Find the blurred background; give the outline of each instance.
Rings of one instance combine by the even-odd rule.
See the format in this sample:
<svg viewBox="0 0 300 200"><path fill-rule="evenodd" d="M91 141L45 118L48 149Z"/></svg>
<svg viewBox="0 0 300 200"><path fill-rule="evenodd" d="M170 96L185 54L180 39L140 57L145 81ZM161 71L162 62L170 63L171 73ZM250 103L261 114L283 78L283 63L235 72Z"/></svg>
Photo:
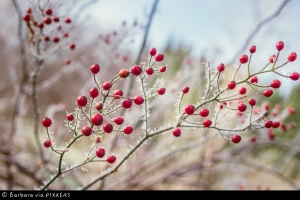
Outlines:
<svg viewBox="0 0 300 200"><path fill-rule="evenodd" d="M89 0L85 1L31 0L2 0L0 6L2 19L0 34L1 53L0 58L0 122L1 142L0 189L20 189L29 190L38 188L56 172L59 158L55 153L43 146L45 136L41 121L45 116L51 117L53 123L51 127L56 145L62 148L73 136L66 126L64 121L66 114L75 111L77 97L81 95L89 96L89 90L95 86L89 67L96 62L102 67L97 77L101 83L111 80L122 69L130 69L133 65L148 61L150 48L155 47L157 52L164 54L164 60L160 63L156 63L155 67L167 65L167 71L147 78L149 89L157 81L163 78L161 86L166 88L166 93L150 101L150 117L148 123L152 130L158 130L173 123L175 119L175 104L183 87L189 86L190 90L183 100L182 108L189 103L197 104L205 94L207 66L203 63L209 62L213 72L217 71L217 66L221 63L225 64L224 79L220 82L222 89L233 75L239 63L239 57L243 54L249 55L249 47L255 44L257 51L252 55L251 66L252 73L258 71L268 64L270 56L278 53L275 46L278 41L283 41L285 45L278 59L278 65L283 64L291 52L299 53L300 39L299 12L300 2L295 0L250 0L244 1L232 0L228 1L160 0ZM281 126L276 129L268 129L250 130L240 133L242 140L238 145L226 141L236 132L228 131L221 133L213 129L183 129L181 137L175 138L169 130L152 138L127 159L117 171L87 189L100 190L239 190L294 190L300 187L299 168L300 164L299 109L300 88L299 81L293 81L273 73L266 73L258 76L260 85L268 85L273 79L281 80L281 88L273 90L274 94L270 98L266 98L247 87L247 96L243 101L247 104L249 97L257 100L256 108L258 113L270 112L269 119L281 121ZM111 165L104 163L90 163L69 172L50 185L48 189L57 189L62 190L83 188L107 169L116 166L130 146L136 144L136 140L144 134L141 128L141 106L133 105L132 109L116 113L124 116L124 123L134 127L134 133L126 137L121 134L103 134L101 146L117 156L117 162ZM83 138L70 149L65 158L63 168L84 161L93 139ZM238 129L246 126L249 114L236 112L233 108L220 122L218 126L229 129ZM133 76L116 83L113 89L122 89L127 96L132 97L140 94L139 87ZM298 59L277 70L282 74L288 76L292 71L300 72ZM37 27L46 16L44 10L52 8L52 23L41 28ZM219 102L207 104L212 121L219 108ZM28 23L23 19L30 7L35 23ZM247 75L247 66L243 64L237 75L240 80ZM238 101L232 101L230 105L235 108ZM202 119L194 117L193 120L200 123ZM65 18L71 18L71 23L64 22ZM59 42L53 42L54 37L59 37ZM53 17L59 17L59 22L53 21ZM75 48L71 49L70 44L75 44ZM207 96L212 98L213 91Z"/></svg>

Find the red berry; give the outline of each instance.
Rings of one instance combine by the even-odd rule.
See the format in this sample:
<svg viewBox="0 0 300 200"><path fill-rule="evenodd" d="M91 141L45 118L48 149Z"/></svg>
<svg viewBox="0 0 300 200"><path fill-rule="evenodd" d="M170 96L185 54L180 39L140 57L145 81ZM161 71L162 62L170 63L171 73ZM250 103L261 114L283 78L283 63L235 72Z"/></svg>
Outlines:
<svg viewBox="0 0 300 200"><path fill-rule="evenodd" d="M194 105L190 104L186 106L185 109L185 113L188 115L192 115L194 113L195 109Z"/></svg>
<svg viewBox="0 0 300 200"><path fill-rule="evenodd" d="M67 23L71 23L71 19L69 18L65 18L65 22Z"/></svg>
<svg viewBox="0 0 300 200"><path fill-rule="evenodd" d="M252 107L256 105L256 100L252 98L250 99L249 100L249 105L253 106Z"/></svg>
<svg viewBox="0 0 300 200"><path fill-rule="evenodd" d="M267 120L265 123L265 127L267 128L271 128L273 124L274 123L270 120Z"/></svg>
<svg viewBox="0 0 300 200"><path fill-rule="evenodd" d="M82 134L85 136L90 136L91 135L93 131L91 127L87 125L83 127L82 130Z"/></svg>
<svg viewBox="0 0 300 200"><path fill-rule="evenodd" d="M96 156L100 158L103 158L105 155L105 149L101 147L102 148L97 148L96 151Z"/></svg>
<svg viewBox="0 0 300 200"><path fill-rule="evenodd" d="M103 103L102 102L98 102L98 104L97 102L95 106L96 110L98 110L99 111L103 109Z"/></svg>
<svg viewBox="0 0 300 200"><path fill-rule="evenodd" d="M124 120L122 116L118 116L114 118L114 122L118 125L119 125L123 124Z"/></svg>
<svg viewBox="0 0 300 200"><path fill-rule="evenodd" d="M94 139L95 143L100 143L101 142L101 138L98 136L97 135Z"/></svg>
<svg viewBox="0 0 300 200"><path fill-rule="evenodd" d="M123 100L122 105L123 108L127 109L131 107L132 105L132 100L128 99L124 99L126 100Z"/></svg>
<svg viewBox="0 0 300 200"><path fill-rule="evenodd" d="M299 79L299 73L295 72L294 72L290 74L290 79L291 79L295 81Z"/></svg>
<svg viewBox="0 0 300 200"><path fill-rule="evenodd" d="M269 111L270 107L270 104L268 102L264 102L263 104L263 108L267 111Z"/></svg>
<svg viewBox="0 0 300 200"><path fill-rule="evenodd" d="M90 89L90 94L91 98L95 98L99 95L99 91L96 87L92 87L94 88Z"/></svg>
<svg viewBox="0 0 300 200"><path fill-rule="evenodd" d="M87 97L85 96L79 96L77 99L77 104L80 108L81 106L84 107L87 103Z"/></svg>
<svg viewBox="0 0 300 200"><path fill-rule="evenodd" d="M28 8L26 12L29 14L33 12L32 11L31 8Z"/></svg>
<svg viewBox="0 0 300 200"><path fill-rule="evenodd" d="M149 50L150 56L155 56L156 54L156 49L154 48L152 48Z"/></svg>
<svg viewBox="0 0 300 200"><path fill-rule="evenodd" d="M52 15L52 10L50 9L46 9L45 13L48 15Z"/></svg>
<svg viewBox="0 0 300 200"><path fill-rule="evenodd" d="M220 72L221 72L225 70L225 66L222 62L220 65L219 63L218 70Z"/></svg>
<svg viewBox="0 0 300 200"><path fill-rule="evenodd" d="M59 22L59 18L58 17L54 17L53 20L55 22Z"/></svg>
<svg viewBox="0 0 300 200"><path fill-rule="evenodd" d="M241 112L242 112L246 111L247 107L247 105L242 103L241 102L238 106L238 110Z"/></svg>
<svg viewBox="0 0 300 200"><path fill-rule="evenodd" d="M94 126L99 126L103 123L103 119L102 115L101 115L98 113L97 113L93 115L91 119L92 124L96 125Z"/></svg>
<svg viewBox="0 0 300 200"><path fill-rule="evenodd" d="M109 90L112 86L111 82L105 82L102 84L102 88L105 90Z"/></svg>
<svg viewBox="0 0 300 200"><path fill-rule="evenodd" d="M44 147L48 148L51 147L52 144L50 140L45 140L43 144L44 146Z"/></svg>
<svg viewBox="0 0 300 200"><path fill-rule="evenodd" d="M42 29L44 28L44 25L41 21L38 25L39 28Z"/></svg>
<svg viewBox="0 0 300 200"><path fill-rule="evenodd" d="M293 52L289 54L288 57L288 61L292 62L296 60L297 56L298 55L294 52Z"/></svg>
<svg viewBox="0 0 300 200"><path fill-rule="evenodd" d="M239 91L240 94L245 94L247 90L246 87L241 87Z"/></svg>
<svg viewBox="0 0 300 200"><path fill-rule="evenodd" d="M65 65L66 63L67 65L71 63L71 60L70 59L66 59L65 61Z"/></svg>
<svg viewBox="0 0 300 200"><path fill-rule="evenodd" d="M276 45L277 50L280 51L284 48L284 43L281 41L279 41Z"/></svg>
<svg viewBox="0 0 300 200"><path fill-rule="evenodd" d="M280 122L276 121L274 121L272 125L273 128L278 128L280 126Z"/></svg>
<svg viewBox="0 0 300 200"><path fill-rule="evenodd" d="M152 75L154 73L154 69L150 67L148 67L146 68L146 72L148 75Z"/></svg>
<svg viewBox="0 0 300 200"><path fill-rule="evenodd" d="M272 55L271 57L270 55L269 61L270 63L274 63L276 59L276 55Z"/></svg>
<svg viewBox="0 0 300 200"><path fill-rule="evenodd" d="M295 108L294 108L290 106L287 108L289 114L291 115L295 113Z"/></svg>
<svg viewBox="0 0 300 200"><path fill-rule="evenodd" d="M71 50L75 49L75 44L73 43L69 45L69 47Z"/></svg>
<svg viewBox="0 0 300 200"><path fill-rule="evenodd" d="M129 75L129 71L126 69L121 69L119 72L119 76L122 78L127 78Z"/></svg>
<svg viewBox="0 0 300 200"><path fill-rule="evenodd" d="M256 51L256 46L254 45L250 47L249 52L251 53L255 53Z"/></svg>
<svg viewBox="0 0 300 200"><path fill-rule="evenodd" d="M58 37L54 37L53 40L53 42L58 43L59 42L59 38Z"/></svg>
<svg viewBox="0 0 300 200"><path fill-rule="evenodd" d="M236 86L236 82L234 81L229 81L228 85L228 89L234 89Z"/></svg>
<svg viewBox="0 0 300 200"><path fill-rule="evenodd" d="M218 107L221 109L225 108L224 107L222 104Z"/></svg>
<svg viewBox="0 0 300 200"><path fill-rule="evenodd" d="M90 66L90 69L93 74L96 74L100 72L100 66L98 64L94 64Z"/></svg>
<svg viewBox="0 0 300 200"><path fill-rule="evenodd" d="M175 128L173 131L173 135L176 137L179 137L181 134L181 130L179 128Z"/></svg>
<svg viewBox="0 0 300 200"><path fill-rule="evenodd" d="M248 56L244 54L245 55L240 56L240 58L239 59L241 64L244 64L248 62Z"/></svg>
<svg viewBox="0 0 300 200"><path fill-rule="evenodd" d="M140 96L137 96L133 98L134 103L138 105L140 105L144 102L144 98Z"/></svg>
<svg viewBox="0 0 300 200"><path fill-rule="evenodd" d="M270 85L271 87L276 89L280 87L281 86L281 82L278 80L276 79L272 81Z"/></svg>
<svg viewBox="0 0 300 200"><path fill-rule="evenodd" d="M189 87L184 87L182 90L183 94L187 94L189 91Z"/></svg>
<svg viewBox="0 0 300 200"><path fill-rule="evenodd" d="M113 130L113 125L109 123L107 123L103 125L103 128L104 132L109 133L111 133Z"/></svg>
<svg viewBox="0 0 300 200"><path fill-rule="evenodd" d="M272 96L273 92L272 90L265 90L264 92L264 96L267 97L268 97Z"/></svg>
<svg viewBox="0 0 300 200"><path fill-rule="evenodd" d="M63 35L64 37L68 37L68 33L64 33Z"/></svg>
<svg viewBox="0 0 300 200"><path fill-rule="evenodd" d="M231 141L234 143L239 143L241 140L241 136L237 134L236 134L231 137Z"/></svg>
<svg viewBox="0 0 300 200"><path fill-rule="evenodd" d="M205 108L202 108L199 113L201 115L199 116L206 117L209 115L209 110Z"/></svg>
<svg viewBox="0 0 300 200"><path fill-rule="evenodd" d="M250 139L251 142L256 142L256 137L254 136L253 135Z"/></svg>
<svg viewBox="0 0 300 200"><path fill-rule="evenodd" d="M27 22L31 21L30 20L30 16L26 14L26 15L23 16L23 20Z"/></svg>
<svg viewBox="0 0 300 200"><path fill-rule="evenodd" d="M44 19L44 23L49 25L49 23L50 25L52 21L51 18L47 17L45 18Z"/></svg>
<svg viewBox="0 0 300 200"><path fill-rule="evenodd" d="M272 140L275 138L275 134L271 131L269 132L268 133L269 139Z"/></svg>
<svg viewBox="0 0 300 200"><path fill-rule="evenodd" d="M141 66L137 65L134 65L131 69L131 73L136 76L138 76L142 73L142 69Z"/></svg>
<svg viewBox="0 0 300 200"><path fill-rule="evenodd" d="M163 95L165 93L166 89L164 88L159 88L158 90L158 94L161 95Z"/></svg>
<svg viewBox="0 0 300 200"><path fill-rule="evenodd" d="M66 119L69 121L73 121L74 119L74 115L72 113L68 113L70 114L67 114Z"/></svg>
<svg viewBox="0 0 300 200"><path fill-rule="evenodd" d="M206 127L210 127L212 123L211 120L207 119L206 118L203 122L203 126Z"/></svg>
<svg viewBox="0 0 300 200"><path fill-rule="evenodd" d="M163 61L164 57L164 55L162 54L157 54L155 58L157 63L158 62L159 62Z"/></svg>
<svg viewBox="0 0 300 200"><path fill-rule="evenodd" d="M116 161L116 157L113 155L111 155L107 157L107 162L111 164L115 162Z"/></svg>
<svg viewBox="0 0 300 200"><path fill-rule="evenodd" d="M133 129L132 127L128 125L129 126L125 126L123 130L124 133L127 134L127 135L132 133Z"/></svg>
<svg viewBox="0 0 300 200"><path fill-rule="evenodd" d="M161 74L162 73L166 71L167 67L165 66L161 66L160 69Z"/></svg>
<svg viewBox="0 0 300 200"><path fill-rule="evenodd" d="M258 78L256 76L252 76L254 77L251 77L250 82L253 83L257 83L258 82Z"/></svg>
<svg viewBox="0 0 300 200"><path fill-rule="evenodd" d="M113 94L116 100L117 99L121 99L119 98L123 96L123 91L121 90L116 90L116 92L115 90Z"/></svg>
<svg viewBox="0 0 300 200"><path fill-rule="evenodd" d="M48 36L44 36L44 41L48 42L49 40L50 42L50 38Z"/></svg>
<svg viewBox="0 0 300 200"><path fill-rule="evenodd" d="M45 127L50 127L52 123L52 121L49 117L45 117L42 121L42 125Z"/></svg>

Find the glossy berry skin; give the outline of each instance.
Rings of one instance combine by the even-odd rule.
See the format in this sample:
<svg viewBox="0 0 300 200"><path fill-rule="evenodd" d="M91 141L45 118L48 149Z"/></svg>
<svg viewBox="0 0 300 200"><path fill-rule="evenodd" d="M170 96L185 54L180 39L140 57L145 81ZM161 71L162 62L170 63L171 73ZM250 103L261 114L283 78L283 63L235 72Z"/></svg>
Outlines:
<svg viewBox="0 0 300 200"><path fill-rule="evenodd" d="M128 125L129 126L125 126L123 130L124 133L128 135L132 133L133 129L132 127Z"/></svg>
<svg viewBox="0 0 300 200"><path fill-rule="evenodd" d="M276 121L275 120L272 124L273 129L274 128L278 128L280 126L280 122Z"/></svg>
<svg viewBox="0 0 300 200"><path fill-rule="evenodd" d="M164 57L164 55L162 54L157 54L155 58L157 63L158 62L159 62L163 61Z"/></svg>
<svg viewBox="0 0 300 200"><path fill-rule="evenodd" d="M225 70L225 66L222 62L220 65L219 63L218 70L220 72L221 72Z"/></svg>
<svg viewBox="0 0 300 200"><path fill-rule="evenodd" d="M65 18L65 22L67 23L71 23L71 19L69 18Z"/></svg>
<svg viewBox="0 0 300 200"><path fill-rule="evenodd" d="M101 102L97 102L95 106L96 110L100 111L101 110L103 109L103 103Z"/></svg>
<svg viewBox="0 0 300 200"><path fill-rule="evenodd" d="M102 148L97 148L96 151L96 156L100 158L103 158L105 155L105 149L101 147Z"/></svg>
<svg viewBox="0 0 300 200"><path fill-rule="evenodd" d="M149 51L150 56L155 56L156 54L156 49L155 48L151 48Z"/></svg>
<svg viewBox="0 0 300 200"><path fill-rule="evenodd" d="M211 120L207 119L206 118L203 122L203 126L206 127L210 127L212 123Z"/></svg>
<svg viewBox="0 0 300 200"><path fill-rule="evenodd" d="M265 127L267 128L271 128L273 124L274 123L270 120L269 120L265 122Z"/></svg>
<svg viewBox="0 0 300 200"><path fill-rule="evenodd" d="M245 94L247 90L246 87L241 87L239 91L240 94Z"/></svg>
<svg viewBox="0 0 300 200"><path fill-rule="evenodd" d="M82 134L85 136L90 136L91 135L93 131L91 127L87 125L88 126L84 126L82 129Z"/></svg>
<svg viewBox="0 0 300 200"><path fill-rule="evenodd" d="M271 87L276 89L280 87L281 86L281 82L278 80L276 79L272 81L270 85Z"/></svg>
<svg viewBox="0 0 300 200"><path fill-rule="evenodd" d="M69 45L69 47L71 50L75 49L75 44L73 43Z"/></svg>
<svg viewBox="0 0 300 200"><path fill-rule="evenodd" d="M48 15L52 15L52 10L48 8L49 9L46 9L45 13Z"/></svg>
<svg viewBox="0 0 300 200"><path fill-rule="evenodd" d="M51 147L52 144L50 140L45 140L43 144L45 148L47 148Z"/></svg>
<svg viewBox="0 0 300 200"><path fill-rule="evenodd" d="M85 96L79 96L77 99L77 104L79 107L83 107L87 105L87 97Z"/></svg>
<svg viewBox="0 0 300 200"><path fill-rule="evenodd" d="M284 43L281 41L279 41L276 45L276 49L279 51L281 51L284 47Z"/></svg>
<svg viewBox="0 0 300 200"><path fill-rule="evenodd" d="M45 19L44 17L44 23L48 25L51 24L52 21L50 17L46 17Z"/></svg>
<svg viewBox="0 0 300 200"><path fill-rule="evenodd" d="M253 54L254 53L256 52L256 46L254 45L250 47L249 52Z"/></svg>
<svg viewBox="0 0 300 200"><path fill-rule="evenodd" d="M232 89L231 90L235 88L236 86L236 82L234 81L229 81L228 86L227 84L228 89Z"/></svg>
<svg viewBox="0 0 300 200"><path fill-rule="evenodd" d="M165 66L161 66L160 69L161 74L162 73L166 71L167 67Z"/></svg>
<svg viewBox="0 0 300 200"><path fill-rule="evenodd" d="M132 100L128 99L124 99L126 100L123 100L122 105L123 108L127 109L131 107L132 105Z"/></svg>
<svg viewBox="0 0 300 200"><path fill-rule="evenodd" d="M105 82L102 84L102 88L105 90L110 90L110 89L112 86L111 82Z"/></svg>
<svg viewBox="0 0 300 200"><path fill-rule="evenodd" d="M146 70L146 74L151 75L154 73L154 69L150 67L147 67Z"/></svg>
<svg viewBox="0 0 300 200"><path fill-rule="evenodd" d="M256 105L256 100L252 98L250 99L249 99L248 103L250 103L248 104L252 106L252 107Z"/></svg>
<svg viewBox="0 0 300 200"><path fill-rule="evenodd" d="M250 82L253 83L257 83L258 82L258 78L255 76L254 76L250 78Z"/></svg>
<svg viewBox="0 0 300 200"><path fill-rule="evenodd" d="M247 107L247 105L242 103L241 102L238 106L238 110L241 112L242 112L246 111Z"/></svg>
<svg viewBox="0 0 300 200"><path fill-rule="evenodd" d="M137 65L134 65L131 69L131 73L136 76L137 76L141 75L142 71L142 70L141 66Z"/></svg>
<svg viewBox="0 0 300 200"><path fill-rule="evenodd" d="M164 88L159 88L158 90L158 94L161 95L165 94L166 89Z"/></svg>
<svg viewBox="0 0 300 200"><path fill-rule="evenodd" d="M57 37L54 37L53 40L53 42L57 43L61 40Z"/></svg>
<svg viewBox="0 0 300 200"><path fill-rule="evenodd" d="M89 94L90 92L90 97L92 98L96 98L99 94L99 90L95 87L94 86L91 90L90 88Z"/></svg>
<svg viewBox="0 0 300 200"><path fill-rule="evenodd" d="M74 115L72 113L68 113L70 114L67 114L66 119L69 121L73 121L74 119Z"/></svg>
<svg viewBox="0 0 300 200"><path fill-rule="evenodd" d="M178 137L181 135L181 130L179 128L175 128L173 131L173 136Z"/></svg>
<svg viewBox="0 0 300 200"><path fill-rule="evenodd" d="M189 87L184 87L182 90L183 94L187 94L189 91Z"/></svg>
<svg viewBox="0 0 300 200"><path fill-rule="evenodd" d="M241 136L237 134L236 134L231 137L231 141L234 143L239 143L241 140Z"/></svg>
<svg viewBox="0 0 300 200"><path fill-rule="evenodd" d="M290 79L295 81L299 79L299 73L295 72L294 72L290 74Z"/></svg>
<svg viewBox="0 0 300 200"><path fill-rule="evenodd" d="M268 97L272 96L273 92L272 90L265 90L264 92L264 96L267 97Z"/></svg>
<svg viewBox="0 0 300 200"><path fill-rule="evenodd" d="M240 58L239 59L241 64L244 64L248 62L248 56L244 54L245 55L240 56Z"/></svg>
<svg viewBox="0 0 300 200"><path fill-rule="evenodd" d="M94 64L90 66L90 69L93 74L96 74L100 72L100 66L98 64Z"/></svg>
<svg viewBox="0 0 300 200"><path fill-rule="evenodd" d="M121 116L118 116L114 118L114 122L118 125L119 125L123 124L124 120L125 119Z"/></svg>
<svg viewBox="0 0 300 200"><path fill-rule="evenodd" d="M52 123L52 121L49 117L45 117L42 121L42 125L45 127L50 127Z"/></svg>
<svg viewBox="0 0 300 200"><path fill-rule="evenodd" d="M292 62L296 60L297 56L298 55L294 52L293 52L289 54L288 57L288 61Z"/></svg>
<svg viewBox="0 0 300 200"><path fill-rule="evenodd" d="M111 155L107 157L107 162L111 164L115 162L116 161L116 157L113 155Z"/></svg>
<svg viewBox="0 0 300 200"><path fill-rule="evenodd" d="M129 76L130 72L126 69L121 69L119 72L119 77L123 78L127 78Z"/></svg>
<svg viewBox="0 0 300 200"><path fill-rule="evenodd" d="M194 113L195 109L194 105L190 104L186 106L185 109L185 113L188 115L192 115Z"/></svg>
<svg viewBox="0 0 300 200"><path fill-rule="evenodd" d="M111 133L113 130L113 125L109 123L107 123L103 125L103 128L104 132L109 133Z"/></svg>
<svg viewBox="0 0 300 200"><path fill-rule="evenodd" d="M270 55L269 61L270 63L274 63L276 59L276 55L272 55L271 57Z"/></svg>
<svg viewBox="0 0 300 200"><path fill-rule="evenodd" d="M143 104L144 100L145 99L141 96L137 96L133 98L133 100L136 105L140 105Z"/></svg>
<svg viewBox="0 0 300 200"><path fill-rule="evenodd" d="M209 110L205 108L202 108L199 113L199 115L203 117L207 117L209 114Z"/></svg>
<svg viewBox="0 0 300 200"><path fill-rule="evenodd" d="M98 113L97 113L93 115L91 119L92 124L94 124L96 126L100 126L103 122L103 116Z"/></svg>
<svg viewBox="0 0 300 200"><path fill-rule="evenodd" d="M116 90L116 92L115 90L113 94L115 99L121 99L119 98L123 96L123 91L121 90Z"/></svg>

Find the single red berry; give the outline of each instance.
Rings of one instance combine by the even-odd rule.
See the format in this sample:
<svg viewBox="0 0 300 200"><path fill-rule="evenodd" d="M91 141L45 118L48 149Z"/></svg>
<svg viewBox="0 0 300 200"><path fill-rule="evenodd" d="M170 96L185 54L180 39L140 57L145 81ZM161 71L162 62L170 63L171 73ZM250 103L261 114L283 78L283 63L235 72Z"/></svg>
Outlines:
<svg viewBox="0 0 300 200"><path fill-rule="evenodd" d="M289 54L288 57L288 61L292 62L296 60L297 56L298 55L294 52L293 52Z"/></svg>
<svg viewBox="0 0 300 200"><path fill-rule="evenodd" d="M128 99L124 99L126 100L123 100L122 105L123 108L127 109L131 107L132 105L132 100Z"/></svg>
<svg viewBox="0 0 300 200"><path fill-rule="evenodd" d="M98 110L99 111L103 109L103 103L101 102L97 102L95 105L96 110Z"/></svg>
<svg viewBox="0 0 300 200"><path fill-rule="evenodd" d="M273 92L272 90L265 90L264 92L264 96L267 97L268 97L272 96Z"/></svg>
<svg viewBox="0 0 300 200"><path fill-rule="evenodd" d="M144 98L141 96L137 96L133 98L134 103L138 105L140 105L144 102Z"/></svg>
<svg viewBox="0 0 300 200"><path fill-rule="evenodd" d="M125 119L121 116L118 116L114 118L114 122L118 125L119 125L123 124L124 120Z"/></svg>
<svg viewBox="0 0 300 200"><path fill-rule="evenodd" d="M238 110L241 112L242 112L246 111L247 107L247 105L242 103L241 102L238 106Z"/></svg>
<svg viewBox="0 0 300 200"><path fill-rule="evenodd" d="M252 98L250 98L249 101L249 105L253 106L252 107L256 105L256 100Z"/></svg>
<svg viewBox="0 0 300 200"><path fill-rule="evenodd" d="M157 54L155 58L157 63L158 62L159 62L163 61L164 57L164 55L162 54Z"/></svg>
<svg viewBox="0 0 300 200"><path fill-rule="evenodd" d="M206 118L203 122L203 126L206 127L210 127L212 123L211 120L207 119Z"/></svg>
<svg viewBox="0 0 300 200"><path fill-rule="evenodd" d="M161 95L163 95L165 93L166 89L164 88L159 88L158 90L158 94Z"/></svg>
<svg viewBox="0 0 300 200"><path fill-rule="evenodd" d="M96 74L100 72L100 66L98 64L94 64L90 66L90 69L93 74Z"/></svg>
<svg viewBox="0 0 300 200"><path fill-rule="evenodd" d="M95 143L101 143L101 138L98 136L97 135L94 139Z"/></svg>
<svg viewBox="0 0 300 200"><path fill-rule="evenodd" d="M85 96L79 96L77 99L77 105L80 107L84 107L87 103L87 97Z"/></svg>
<svg viewBox="0 0 300 200"><path fill-rule="evenodd" d="M173 135L176 137L179 137L181 134L181 130L179 128L175 128L173 131Z"/></svg>
<svg viewBox="0 0 300 200"><path fill-rule="evenodd" d="M50 38L48 36L44 36L44 41L48 42L49 40L50 42Z"/></svg>
<svg viewBox="0 0 300 200"><path fill-rule="evenodd" d="M128 125L129 126L125 126L123 130L124 133L128 135L132 133L133 129L132 127Z"/></svg>
<svg viewBox="0 0 300 200"><path fill-rule="evenodd" d="M50 140L45 140L43 144L44 146L44 147L48 148L51 147L52 144Z"/></svg>
<svg viewBox="0 0 300 200"><path fill-rule="evenodd" d="M111 82L105 82L102 84L102 88L105 90L109 90L112 86Z"/></svg>
<svg viewBox="0 0 300 200"><path fill-rule="evenodd" d="M103 125L103 128L104 132L109 133L111 133L113 130L113 125L109 123L107 123Z"/></svg>
<svg viewBox="0 0 300 200"><path fill-rule="evenodd" d="M138 76L142 73L142 69L141 66L137 65L134 65L131 69L131 73L136 76Z"/></svg>
<svg viewBox="0 0 300 200"><path fill-rule="evenodd" d="M68 37L69 34L65 32L63 35L64 37Z"/></svg>
<svg viewBox="0 0 300 200"><path fill-rule="evenodd" d="M280 122L276 121L274 121L272 125L273 128L278 128L280 126Z"/></svg>
<svg viewBox="0 0 300 200"><path fill-rule="evenodd" d="M269 111L270 107L270 104L268 102L264 102L263 105L263 109L264 107L265 111Z"/></svg>
<svg viewBox="0 0 300 200"><path fill-rule="evenodd" d="M69 65L71 62L71 60L70 59L66 59L65 62L65 64Z"/></svg>
<svg viewBox="0 0 300 200"><path fill-rule="evenodd" d="M276 79L272 81L270 85L271 87L276 89L280 87L281 86L281 82L278 80Z"/></svg>
<svg viewBox="0 0 300 200"><path fill-rule="evenodd" d="M244 54L245 55L240 56L240 58L239 59L241 64L244 64L248 62L248 56Z"/></svg>
<svg viewBox="0 0 300 200"><path fill-rule="evenodd" d="M45 17L44 19L44 23L49 25L49 23L50 25L52 21L50 17Z"/></svg>
<svg viewBox="0 0 300 200"><path fill-rule="evenodd" d="M69 121L73 121L74 119L74 115L72 113L68 113L70 114L67 114L66 119Z"/></svg>
<svg viewBox="0 0 300 200"><path fill-rule="evenodd" d="M26 15L23 16L23 20L27 22L31 21L30 20L30 16L26 14Z"/></svg>
<svg viewBox="0 0 300 200"><path fill-rule="evenodd" d="M50 127L52 123L52 121L49 117L45 117L42 121L42 125L45 127Z"/></svg>
<svg viewBox="0 0 300 200"><path fill-rule="evenodd" d="M189 87L184 87L182 90L183 94L187 94L189 91Z"/></svg>
<svg viewBox="0 0 300 200"><path fill-rule="evenodd" d="M130 74L128 70L126 69L121 69L119 72L119 77L123 78L127 78L129 75Z"/></svg>
<svg viewBox="0 0 300 200"><path fill-rule="evenodd" d="M59 22L59 18L57 17L53 17L53 21L55 22Z"/></svg>
<svg viewBox="0 0 300 200"><path fill-rule="evenodd" d="M52 15L52 10L50 9L46 9L45 12L47 15Z"/></svg>
<svg viewBox="0 0 300 200"><path fill-rule="evenodd" d="M71 19L69 18L65 18L65 22L67 23L71 23Z"/></svg>
<svg viewBox="0 0 300 200"><path fill-rule="evenodd" d="M274 123L270 120L267 120L265 123L265 127L267 128L271 128L273 124Z"/></svg>
<svg viewBox="0 0 300 200"><path fill-rule="evenodd" d="M256 52L256 46L254 45L250 47L249 52L253 54L254 53Z"/></svg>
<svg viewBox="0 0 300 200"><path fill-rule="evenodd" d="M231 141L234 143L239 143L241 140L241 136L237 134L236 134L231 137Z"/></svg>
<svg viewBox="0 0 300 200"><path fill-rule="evenodd" d="M269 61L270 63L274 63L276 59L276 55L272 55L271 57L270 55Z"/></svg>
<svg viewBox="0 0 300 200"><path fill-rule="evenodd" d="M25 11L29 14L33 13L32 12L31 8L29 8Z"/></svg>
<svg viewBox="0 0 300 200"><path fill-rule="evenodd" d="M93 115L91 119L92 124L96 125L94 126L98 126L102 125L103 121L103 116L98 113L97 113Z"/></svg>
<svg viewBox="0 0 300 200"><path fill-rule="evenodd" d="M99 91L96 87L92 87L94 88L90 89L89 93L90 91L90 94L91 98L95 98L99 95Z"/></svg>
<svg viewBox="0 0 300 200"><path fill-rule="evenodd" d="M295 81L299 79L299 73L295 72L294 72L290 74L290 79L291 79Z"/></svg>
<svg viewBox="0 0 300 200"><path fill-rule="evenodd" d="M289 114L291 115L295 113L295 108L294 108L290 106L287 108Z"/></svg>
<svg viewBox="0 0 300 200"><path fill-rule="evenodd" d="M271 132L268 132L269 139L272 140L275 138L275 134L274 133L270 131Z"/></svg>
<svg viewBox="0 0 300 200"><path fill-rule="evenodd" d="M54 37L53 40L53 42L58 43L59 42L59 38L58 37Z"/></svg>
<svg viewBox="0 0 300 200"><path fill-rule="evenodd" d="M72 42L69 46L69 47L71 50L75 49L75 44L73 43Z"/></svg>
<svg viewBox="0 0 300 200"><path fill-rule="evenodd" d="M93 131L91 127L87 125L83 127L82 130L82 134L85 136L90 136L91 135Z"/></svg>
<svg viewBox="0 0 300 200"><path fill-rule="evenodd" d="M156 49L155 48L151 48L149 51L150 56L155 56L156 54Z"/></svg>
<svg viewBox="0 0 300 200"><path fill-rule="evenodd" d="M38 25L39 28L42 29L44 28L44 25L41 21Z"/></svg>
<svg viewBox="0 0 300 200"><path fill-rule="evenodd" d="M232 89L231 90L235 88L236 86L236 82L232 80L231 82L230 80L227 86L228 86L228 89Z"/></svg>
<svg viewBox="0 0 300 200"><path fill-rule="evenodd" d="M284 43L281 41L279 41L276 45L277 50L280 51L284 48Z"/></svg>
<svg viewBox="0 0 300 200"><path fill-rule="evenodd" d="M250 82L253 83L257 83L258 82L258 78L256 76L252 76L254 77L251 77Z"/></svg>
<svg viewBox="0 0 300 200"><path fill-rule="evenodd" d="M223 109L224 107L221 103L219 107L221 109Z"/></svg>
<svg viewBox="0 0 300 200"><path fill-rule="evenodd" d="M220 72L221 72L225 70L225 66L222 62L220 65L219 63L218 70Z"/></svg>
<svg viewBox="0 0 300 200"><path fill-rule="evenodd" d="M185 113L188 115L192 115L194 113L195 109L194 105L190 104L186 106L185 109Z"/></svg>
<svg viewBox="0 0 300 200"><path fill-rule="evenodd" d="M113 95L115 99L121 99L119 98L123 96L123 91L121 90L118 90L114 91Z"/></svg>
<svg viewBox="0 0 300 200"><path fill-rule="evenodd" d="M166 71L167 67L165 66L161 66L160 69L161 74L162 73Z"/></svg>
<svg viewBox="0 0 300 200"><path fill-rule="evenodd" d="M252 142L256 142L256 137L255 136L251 136L250 141Z"/></svg>
<svg viewBox="0 0 300 200"><path fill-rule="evenodd" d="M97 148L96 151L96 156L100 158L103 158L105 155L105 150L102 146L101 148Z"/></svg>
<svg viewBox="0 0 300 200"><path fill-rule="evenodd" d="M241 87L239 91L240 94L245 94L247 90L246 87Z"/></svg>
<svg viewBox="0 0 300 200"><path fill-rule="evenodd" d="M203 117L207 117L209 114L209 110L205 108L202 108L199 113L199 115Z"/></svg>
<svg viewBox="0 0 300 200"><path fill-rule="evenodd" d="M116 157L113 155L111 155L107 157L107 162L111 164L115 162L116 161Z"/></svg>
<svg viewBox="0 0 300 200"><path fill-rule="evenodd" d="M150 67L148 67L146 68L146 72L148 75L152 75L154 73L154 69Z"/></svg>

